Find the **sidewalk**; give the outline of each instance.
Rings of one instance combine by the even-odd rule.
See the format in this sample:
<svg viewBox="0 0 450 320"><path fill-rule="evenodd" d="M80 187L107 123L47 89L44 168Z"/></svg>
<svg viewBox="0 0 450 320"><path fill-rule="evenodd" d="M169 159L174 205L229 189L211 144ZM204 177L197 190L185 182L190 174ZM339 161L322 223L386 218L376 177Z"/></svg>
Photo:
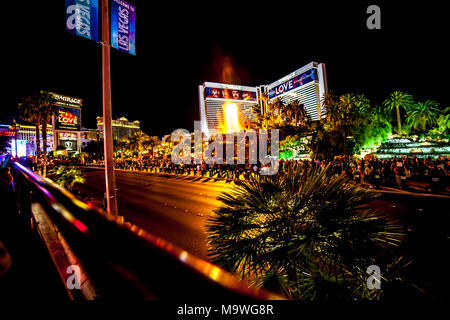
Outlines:
<svg viewBox="0 0 450 320"><path fill-rule="evenodd" d="M11 258L12 265L0 280L0 299L11 300L36 299L34 300L49 299L57 301L67 301L67 295L63 284L57 274L48 252L37 234L33 233L29 230L30 226L28 221L24 221L19 215L15 207L14 198L6 199L2 197L3 206L0 217L0 240L3 244Z"/></svg>

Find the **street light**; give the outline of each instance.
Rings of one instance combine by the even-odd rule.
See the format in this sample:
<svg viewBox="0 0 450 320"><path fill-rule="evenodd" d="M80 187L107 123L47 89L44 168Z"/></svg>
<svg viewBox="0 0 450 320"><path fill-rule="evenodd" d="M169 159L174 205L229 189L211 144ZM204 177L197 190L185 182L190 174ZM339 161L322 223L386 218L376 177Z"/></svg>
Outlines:
<svg viewBox="0 0 450 320"><path fill-rule="evenodd" d="M14 134L15 150L15 156L17 159L17 151L18 153L17 146L17 125L15 117L13 120L14 126L13 124L14 128Z"/></svg>

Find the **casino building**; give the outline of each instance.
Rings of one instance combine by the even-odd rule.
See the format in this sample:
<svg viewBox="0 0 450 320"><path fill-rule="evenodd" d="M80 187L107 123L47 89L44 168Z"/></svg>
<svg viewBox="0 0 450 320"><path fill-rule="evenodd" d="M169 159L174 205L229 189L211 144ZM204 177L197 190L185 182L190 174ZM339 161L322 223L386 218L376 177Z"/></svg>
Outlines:
<svg viewBox="0 0 450 320"><path fill-rule="evenodd" d="M112 130L113 140L119 141L121 139L125 137L129 137L132 133L140 130L140 124L139 120L131 121L124 117L112 120ZM97 130L100 134L103 139L103 118L99 116L95 119L97 119Z"/></svg>
<svg viewBox="0 0 450 320"><path fill-rule="evenodd" d="M199 87L201 126L201 131L207 135L208 137L214 135L214 130L220 130L220 126L226 122L225 109L226 106L231 104L237 108L237 112L239 116L239 122L243 124L248 119L252 121L254 117L251 111L252 106L258 103L257 97L258 95L256 87L252 87L219 83L206 82Z"/></svg>
<svg viewBox="0 0 450 320"><path fill-rule="evenodd" d="M239 121L242 125L248 120L254 120L254 116L251 111L252 106L259 105L262 114L266 110L265 106L268 102L272 102L278 98L285 104L297 101L302 104L312 121L318 121L326 116L326 111L321 105L321 101L326 92L328 91L325 64L323 63L311 62L278 80L270 84L253 87L210 82L206 82L199 86L199 103L201 123L201 129L209 138L215 130L220 130L221 126L226 120L225 110L228 104L233 103L237 106L239 117ZM263 95L268 97L268 101L262 98Z"/></svg>
<svg viewBox="0 0 450 320"><path fill-rule="evenodd" d="M68 155L76 153L81 151L81 142L83 130L81 127L81 114L82 100L77 98L51 93L55 100L55 104L58 108L57 114L52 117L51 123L47 124L47 152L55 151L58 146L67 151ZM16 154L15 148L17 145L17 156L36 156L36 150L37 141L36 132L36 126L32 123L27 123L18 119L15 133L13 132L11 143L12 148L11 153ZM43 139L40 137L42 152ZM42 126L40 130L42 135Z"/></svg>

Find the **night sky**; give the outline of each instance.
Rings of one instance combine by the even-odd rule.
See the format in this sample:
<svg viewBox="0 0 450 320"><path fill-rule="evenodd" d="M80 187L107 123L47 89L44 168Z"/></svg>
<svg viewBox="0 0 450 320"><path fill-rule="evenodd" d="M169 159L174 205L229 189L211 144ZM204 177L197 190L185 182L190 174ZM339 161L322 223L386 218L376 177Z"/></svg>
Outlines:
<svg viewBox="0 0 450 320"><path fill-rule="evenodd" d="M441 6L433 6L428 2L401 2L395 7L387 2L375 1L350 4L335 0L331 6L322 1L295 1L296 6L284 1L244 4L240 2L219 2L213 5L209 2L191 1L178 2L164 1L156 6L156 1L128 1L136 5L136 57L111 48L112 100L113 118L124 116L131 120L139 120L145 133L161 136L179 128L193 129L193 121L199 119L197 87L205 81L226 82L250 86L268 84L312 61L326 62L329 89L337 93L364 93L375 103L380 103L392 90L402 90L412 94L418 101L432 99L448 106L450 101L446 78L450 68L447 47L449 30L445 9ZM2 106L0 113L0 123L8 123L14 116L18 100L36 90L46 90L83 99L82 126L89 128L96 128L95 117L102 114L101 46L94 42L65 32L65 4L63 0L53 1L9 1L2 5ZM374 3L381 7L381 30L367 30L366 25L366 7Z"/></svg>

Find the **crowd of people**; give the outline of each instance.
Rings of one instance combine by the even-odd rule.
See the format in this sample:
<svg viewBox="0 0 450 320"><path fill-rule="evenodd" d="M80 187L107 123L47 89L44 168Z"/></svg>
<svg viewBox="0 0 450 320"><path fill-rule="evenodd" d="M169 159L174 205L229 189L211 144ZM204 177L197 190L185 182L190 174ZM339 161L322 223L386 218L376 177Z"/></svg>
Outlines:
<svg viewBox="0 0 450 320"><path fill-rule="evenodd" d="M333 174L338 175L342 174L357 183L369 184L375 187L386 186L408 189L408 181L413 180L419 182L427 183L432 191L444 191L449 182L450 159L441 157L436 159L412 157L395 157L391 159L356 159L346 156L339 156L332 160L291 160L283 159L279 160L279 167L278 174L282 174L290 167L299 167L303 170L310 168L329 166ZM247 179L252 175L260 175L265 167L259 162L255 164L216 164L210 165L204 162L200 164L185 164L177 165L169 160L155 159L136 160L128 159L117 159L115 165L116 169L137 170L142 171L193 175L231 179Z"/></svg>

